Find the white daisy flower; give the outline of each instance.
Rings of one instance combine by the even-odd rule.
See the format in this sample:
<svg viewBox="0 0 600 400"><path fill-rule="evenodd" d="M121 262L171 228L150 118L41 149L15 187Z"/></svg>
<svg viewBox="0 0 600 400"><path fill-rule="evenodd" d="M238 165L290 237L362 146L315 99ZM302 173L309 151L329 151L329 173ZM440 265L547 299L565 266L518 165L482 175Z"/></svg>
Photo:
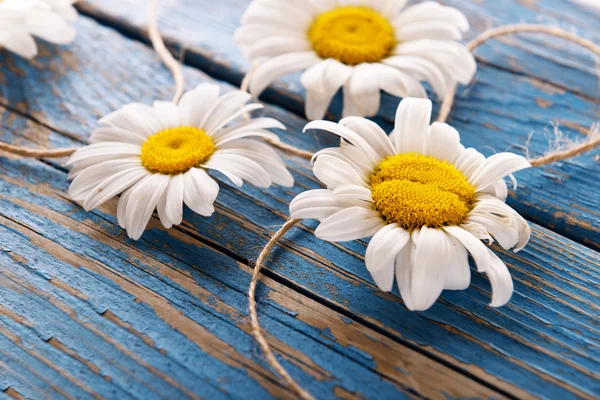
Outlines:
<svg viewBox="0 0 600 400"><path fill-rule="evenodd" d="M479 270L489 277L493 292L491 306L503 306L513 293L513 283L507 267L481 240L495 240L505 249L514 248L516 252L526 245L530 236L530 229L526 221L505 203L507 188L503 178L531 166L524 157L511 153L500 153L487 158L474 149L461 146L458 131L444 123L433 123L430 127L431 103L428 99L409 99L402 100L397 111L394 132L388 137L380 127L371 121L357 117L348 117L338 122L316 121L308 124L305 129L320 129L332 132L342 138L342 147L322 150L314 156L314 174L328 189L309 190L296 197L290 205L291 218L314 218L321 221L315 233L317 237L329 241L347 241L373 236L366 250L366 266L378 287L386 292L392 290L394 277L406 306L412 310L425 310L432 306L443 290L464 290L470 285L470 270L466 252L471 254Z"/></svg>
<svg viewBox="0 0 600 400"><path fill-rule="evenodd" d="M291 1L253 0L242 18L242 25L235 33L235 38L245 56L253 66L249 79L249 90L257 98L269 84L287 74L307 69L300 79L307 92L306 115L309 120L322 119L334 95L342 88L344 96L343 116L374 116L380 108L380 89L398 97L428 97L419 81L427 81L439 97L443 97L457 83L468 84L476 73L476 63L470 51L458 42L469 27L466 17L456 9L428 1L404 9L407 0L297 0Z"/></svg>
<svg viewBox="0 0 600 400"><path fill-rule="evenodd" d="M127 230L129 237L137 240L142 234L156 207L162 225L167 228L182 223L183 203L195 212L208 217L214 213L213 204L219 191L219 184L207 174L207 170L215 170L223 174L240 188L245 181L264 188L274 184L291 187L295 181L271 146L247 137L261 137L279 141L277 134L266 130L272 128L285 129L284 125L272 118L240 119L248 113L263 107L259 104L246 104L251 97L247 92L235 91L220 96L220 86L212 84L202 84L184 95L179 104L157 101L152 107L139 103L129 104L101 119L101 127L93 132L90 138L92 144L77 150L67 162L74 166L69 175L73 180L68 194L88 211L121 194L117 212L119 225Z"/></svg>
<svg viewBox="0 0 600 400"><path fill-rule="evenodd" d="M77 33L71 23L77 19L77 12L72 5L75 1L69 0L0 0L0 47L15 53L22 57L30 59L36 56L38 51L34 36L54 44L66 44L71 42Z"/></svg>

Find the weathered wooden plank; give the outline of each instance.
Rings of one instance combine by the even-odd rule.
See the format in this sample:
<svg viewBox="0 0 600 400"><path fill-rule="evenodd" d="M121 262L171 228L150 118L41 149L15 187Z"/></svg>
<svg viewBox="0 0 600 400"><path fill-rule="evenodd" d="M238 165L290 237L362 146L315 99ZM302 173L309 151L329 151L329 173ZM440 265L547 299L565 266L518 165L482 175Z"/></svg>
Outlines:
<svg viewBox="0 0 600 400"><path fill-rule="evenodd" d="M364 331L336 341L349 344L336 352L353 356L353 365L372 362L393 373L392 363L400 360L381 347L403 344L508 394L591 398L597 389L598 308L595 301L599 274L597 253L534 225L534 238L529 249L518 255L502 254L515 274L517 292L510 306L496 311L487 307L488 284L480 275L474 275L474 287L466 292L445 294L442 301L427 313L409 313L395 294L381 294L372 283L359 254L364 254L364 242L335 245L319 242L306 229L293 232L293 242L286 241L283 252L277 252L272 276L279 281L294 285L318 303L335 308L339 319L323 317L317 330L298 323L314 314L302 309L294 319L295 307L283 302L289 291L280 296L280 303L261 311L283 325L297 327L304 337L329 338L328 324L332 332L347 332L347 325ZM94 294L93 310L110 309L123 329L131 328L166 345L175 341L163 336L171 330L155 328L156 319L140 320L138 312L154 312L166 320L172 309L133 307L131 293L154 304L155 295L166 299L159 304L174 302L194 319L227 334L225 342L249 352L255 345L247 333L235 335L215 322L214 311L206 310L214 300L197 302L201 296L179 297L182 289L172 289L173 273L161 272L162 278L149 272L160 268L156 260L175 265L175 271L193 271L192 278L210 292L221 294L224 288L234 288L239 295L231 301L244 317L247 270L242 277L223 267L227 259L215 258L205 264L195 261L207 259L200 242L223 245L226 253L243 262L254 258L268 236L284 220L289 200L301 190L318 186L304 161L287 158L299 185L291 190L278 188L263 192L247 185L240 190L224 185L219 198L218 213L209 220L186 213L187 224L180 230L163 231L155 221L140 243L129 242L114 222L114 202L96 213L86 213L64 199L65 173L37 162L3 160L1 214L13 221L11 227L26 236L27 253L43 254L51 266L61 265L69 276L59 280L66 283L87 273L111 287L96 294L96 285L75 284L79 292ZM46 132L51 144L55 135L85 138L96 117L134 99L148 102L169 92L167 73L158 67L158 60L145 46L125 40L85 19L80 22L80 48L74 46L68 58L81 79L70 75L59 76L52 96L42 99L48 86L31 84L60 72L65 65L58 56L52 58L51 73L21 64L11 65L11 71L27 71L27 77L3 90L11 107L59 128L59 132ZM285 140L301 140L315 149L333 137L297 134L304 121L270 106L266 112L283 120L292 130L284 135ZM333 390L330 382L306 382L316 372L307 365L305 356L296 355L298 361L285 364L306 384ZM310 345L303 353L322 369L328 371L329 354ZM274 329L270 318L263 322L273 337L296 347L296 336L281 328ZM20 121L9 111L1 119L10 136L32 123ZM203 350L169 348L187 363L202 358ZM344 375L348 388L357 378L337 362L329 372ZM385 346L367 341L359 345L349 337L377 337ZM445 369L456 383L455 390L474 387ZM187 70L189 80L195 83L206 78L198 72ZM426 382L432 380L429 367L414 376ZM57 111L71 108L79 113L77 122L71 121L71 113ZM123 303L106 296L125 291ZM34 90L39 97L27 97L19 86ZM195 272L199 270L219 281L218 286ZM264 375L269 375L259 355L254 355ZM189 322L175 325L178 331L191 329ZM416 387L396 377L402 387ZM424 362L422 357L410 362L409 366ZM134 52L136 57L113 57ZM72 265L87 265L73 272ZM77 256L64 261L65 253ZM80 93L68 89L76 84ZM139 65L136 75L128 72ZM111 48L94 47L95 42ZM43 285L46 293L55 290ZM2 70L5 76L15 73Z"/></svg>
<svg viewBox="0 0 600 400"><path fill-rule="evenodd" d="M555 38L531 39L510 38L492 42L477 51L481 61L475 85L460 94L449 122L461 131L463 143L491 153L526 144L529 134L534 133L529 147L532 155L540 155L547 151L552 131L551 122L557 122L571 138L578 139L585 128L598 119L600 86L590 57L572 45L558 46ZM525 171L520 178L522 188L516 197L512 192L508 203L531 220L590 247L600 250L600 198L589 193L600 193L600 184L593 176L598 167L597 152L547 167L540 171ZM173 42L184 48L187 62L201 68L215 77L238 83L247 67L233 41L232 35L248 0L230 0L226 2L188 1L164 2L161 12L160 26ZM493 25L522 22L555 22L570 30L575 22L582 35L600 41L600 37L594 28L595 17L569 2L558 0L539 1L535 3L517 1L476 3L463 0L445 2L463 10L473 23L472 36ZM86 0L79 5L82 10L136 37L145 37L146 14L138 11L147 4L142 0L115 1ZM278 82L264 99L303 115L303 90L296 75ZM384 94L378 121L390 131L398 100ZM338 95L329 118L338 119L341 103ZM304 148L311 148L311 143L295 140ZM536 50L536 44L544 47Z"/></svg>

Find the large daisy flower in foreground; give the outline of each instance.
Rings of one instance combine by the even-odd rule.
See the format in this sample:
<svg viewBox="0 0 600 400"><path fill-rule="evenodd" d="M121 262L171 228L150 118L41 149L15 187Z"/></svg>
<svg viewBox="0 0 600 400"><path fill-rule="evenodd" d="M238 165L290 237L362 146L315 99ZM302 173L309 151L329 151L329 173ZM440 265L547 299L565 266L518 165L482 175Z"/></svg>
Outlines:
<svg viewBox="0 0 600 400"><path fill-rule="evenodd" d="M342 138L342 147L322 150L314 156L314 174L328 189L309 190L296 197L290 205L291 218L314 218L321 221L315 232L316 237L329 241L347 241L373 236L366 250L366 267L380 289L390 292L395 278L405 305L412 310L425 310L431 307L444 289L464 290L470 285L470 270L466 252L471 254L479 270L489 277L493 290L491 306L503 306L513 293L513 283L507 267L481 240L496 240L503 248L519 250L527 244L531 233L527 222L505 203L507 188L503 178L530 165L526 158L512 153L500 153L487 158L474 149L461 146L458 132L447 124L435 123L430 126L431 101L421 99L404 99L397 110L394 132L388 137L382 129L371 121L356 117L344 118L339 124L323 121L310 122L305 129L320 129L332 132Z"/></svg>
<svg viewBox="0 0 600 400"><path fill-rule="evenodd" d="M476 72L476 63L470 51L458 42L470 25L464 15L456 9L428 1L403 9L407 0L300 0L288 1L254 0L243 15L242 26L235 32L235 39L253 66L249 79L249 90L256 98L270 84L284 75L306 69L300 80L307 91L306 114L308 119L322 119L334 95L342 88L344 96L344 116L374 116L380 108L380 89L398 97L428 97L419 81L427 81L441 99L456 83L468 84Z"/></svg>
<svg viewBox="0 0 600 400"><path fill-rule="evenodd" d="M183 203L198 214L209 217L214 211L213 204L219 191L218 183L207 174L207 170L214 170L223 174L238 186L242 186L244 180L257 186L266 188L273 184L293 186L293 179L280 158L270 146L247 137L261 137L279 141L278 135L266 130L271 128L286 129L281 123L271 118L241 119L250 112L263 107L259 104L245 104L251 99L248 93L235 91L220 96L219 85L201 84L196 89L185 94L178 105L168 102L155 102L153 107L138 103L129 104L100 120L101 128L95 130L90 137L92 144L76 151L67 162L74 166L69 175L73 180L69 190L70 196L88 211L121 194L117 212L119 225L126 229L130 238L137 239L141 236L156 207L162 225L167 228L182 223Z"/></svg>
<svg viewBox="0 0 600 400"><path fill-rule="evenodd" d="M77 12L72 5L74 1L70 0L0 0L0 48L4 48L21 56L29 59L35 57L38 51L34 36L54 44L67 44L74 39L76 32L71 23L77 19Z"/></svg>

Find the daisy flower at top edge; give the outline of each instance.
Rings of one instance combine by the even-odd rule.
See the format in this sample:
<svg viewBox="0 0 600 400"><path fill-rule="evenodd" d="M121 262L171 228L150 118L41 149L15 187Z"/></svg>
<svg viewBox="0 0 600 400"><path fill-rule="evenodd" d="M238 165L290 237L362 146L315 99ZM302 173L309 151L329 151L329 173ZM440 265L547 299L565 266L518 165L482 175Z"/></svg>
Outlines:
<svg viewBox="0 0 600 400"><path fill-rule="evenodd" d="M292 187L294 180L275 151L268 145L248 137L260 137L280 140L276 134L267 130L272 128L285 129L284 125L272 118L241 119L250 112L263 107L259 104L246 104L251 96L243 91L234 91L220 96L220 86L213 84L201 84L195 89L184 94L178 106L169 102L156 101L152 107L139 103L129 104L101 119L101 127L93 131L90 140L92 144L77 150L67 162L73 166L68 178L73 179L68 194L88 211L121 194L117 210L118 222L135 241L141 236L155 208L164 227L169 228L182 222L183 204L202 216L211 216L215 210L213 204L219 191L218 183L207 174L207 170L218 170L240 188L244 181L265 188L273 184Z"/></svg>
<svg viewBox="0 0 600 400"><path fill-rule="evenodd" d="M22 57L30 59L36 56L38 51L34 36L54 44L68 44L74 39L76 32L71 23L77 19L77 12L73 6L74 0L0 0L0 47L15 53Z"/></svg>
<svg viewBox="0 0 600 400"><path fill-rule="evenodd" d="M292 1L254 0L243 15L241 27L235 32L235 38L242 51L253 67L249 83L249 90L256 98L270 84L284 75L306 69L302 76L301 81L306 90L306 115L309 120L322 119L334 95L342 87L344 98L343 116L374 116L380 107L380 89L398 97L428 97L420 81L427 81L441 99L457 83L468 84L476 73L476 62L470 51L458 41L462 39L462 34L470 28L465 16L455 8L443 6L436 2L426 1L404 9L407 0L296 0Z"/></svg>
<svg viewBox="0 0 600 400"><path fill-rule="evenodd" d="M365 255L366 267L380 290L391 291L395 278L405 305L412 310L425 310L432 306L443 290L464 290L470 285L470 270L466 252L471 254L479 271L487 274L492 286L492 306L501 306L508 302L513 292L513 283L507 267L481 240L496 241L505 249L521 250L529 241L530 229L526 221L506 204L507 188L504 178L509 175L516 185L512 173L531 166L524 157L511 153L499 153L487 158L476 150L461 145L458 131L444 123L433 123L430 127L431 104L429 100L408 98L401 102L397 111L394 132L389 136L374 122L358 117L348 117L339 122L315 121L308 124L305 129L319 129L331 132L341 137L342 147L325 149L314 155L314 175L328 188L307 191L297 196L290 205L291 218L313 218L321 221L314 235L326 241L348 241L372 236Z"/></svg>

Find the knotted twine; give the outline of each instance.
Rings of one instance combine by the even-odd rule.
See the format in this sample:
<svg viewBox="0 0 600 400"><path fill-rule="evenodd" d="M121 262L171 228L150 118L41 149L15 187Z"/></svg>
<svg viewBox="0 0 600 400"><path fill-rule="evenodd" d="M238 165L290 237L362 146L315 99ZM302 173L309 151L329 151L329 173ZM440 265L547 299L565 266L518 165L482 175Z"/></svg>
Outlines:
<svg viewBox="0 0 600 400"><path fill-rule="evenodd" d="M288 385L293 390L304 400L313 400L312 395L298 384L276 358L268 342L262 333L258 318L255 294L261 271L268 255L275 245L284 235L301 221L300 219L289 219L272 237L262 250L257 259L248 291L249 305L252 333L265 355L266 360ZM468 43L467 47L471 52L489 40L496 37L518 32L542 33L558 37L575 43L588 49L600 57L600 47L592 42L577 35L559 28L532 24L518 24L504 26L487 30ZM157 16L158 0L150 0L148 33L154 49L172 74L175 82L175 94L172 101L177 104L182 96L185 84L182 66L171 54L167 48L158 28ZM539 167L574 157L589 151L600 145L600 134L597 127L591 127L586 141L572 145L565 149L555 151L538 158L529 160L533 167ZM78 148L50 149L36 149L12 145L4 142L0 142L0 150L19 156L33 158L60 158L71 155ZM278 141L267 139L269 143L287 153L296 156L306 159L312 159L313 153ZM446 122L452 108L456 93L455 85L443 100L437 122ZM242 82L241 89L247 91L252 68Z"/></svg>

